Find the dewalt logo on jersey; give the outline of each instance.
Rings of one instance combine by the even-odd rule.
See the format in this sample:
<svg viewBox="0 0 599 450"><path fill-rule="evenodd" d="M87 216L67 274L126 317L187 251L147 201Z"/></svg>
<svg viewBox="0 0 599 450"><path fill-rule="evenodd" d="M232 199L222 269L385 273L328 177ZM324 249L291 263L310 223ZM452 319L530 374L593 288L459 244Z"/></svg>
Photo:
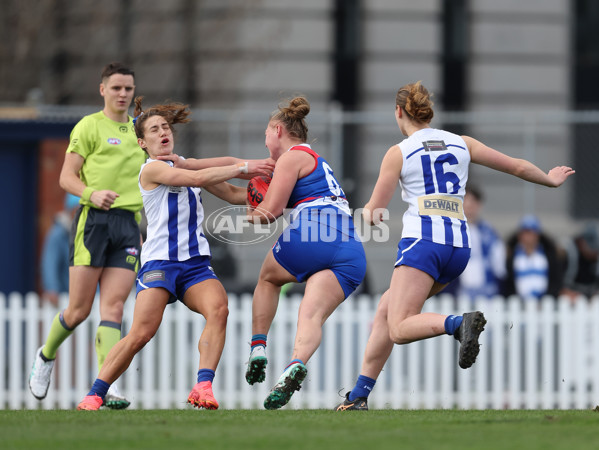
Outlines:
<svg viewBox="0 0 599 450"><path fill-rule="evenodd" d="M463 206L460 198L443 195L431 195L427 196L418 197L419 215L437 215L456 218L459 219L464 220Z"/></svg>
<svg viewBox="0 0 599 450"><path fill-rule="evenodd" d="M459 203L454 201L441 200L434 200L436 201L426 200L424 202L424 209L436 209L449 212L459 212Z"/></svg>

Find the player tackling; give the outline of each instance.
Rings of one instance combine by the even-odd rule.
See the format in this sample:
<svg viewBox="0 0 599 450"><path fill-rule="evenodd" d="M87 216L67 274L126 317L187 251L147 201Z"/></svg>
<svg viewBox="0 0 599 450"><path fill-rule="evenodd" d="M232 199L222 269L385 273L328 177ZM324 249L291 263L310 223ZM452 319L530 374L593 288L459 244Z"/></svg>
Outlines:
<svg viewBox="0 0 599 450"><path fill-rule="evenodd" d="M216 410L219 405L213 394L212 383L224 345L228 310L227 294L210 266L210 248L201 228L204 214L201 196L202 188L233 204L246 204L246 189L223 182L232 178L272 173L273 164L268 160L243 161L228 157L186 161L173 154L174 144L173 125L188 122L190 111L186 105L171 103L154 106L142 111L142 97L135 99L135 129L139 145L150 156L139 172L139 185L148 221L147 239L142 248L141 257L142 266L137 276L137 293L133 321L129 333L111 349L89 393L78 405L78 410L98 410L104 403L106 394L110 386L128 367L134 357L156 333L167 305L179 300L191 310L204 316L206 323L198 344L200 358L197 382L188 396L187 402L197 407Z"/></svg>

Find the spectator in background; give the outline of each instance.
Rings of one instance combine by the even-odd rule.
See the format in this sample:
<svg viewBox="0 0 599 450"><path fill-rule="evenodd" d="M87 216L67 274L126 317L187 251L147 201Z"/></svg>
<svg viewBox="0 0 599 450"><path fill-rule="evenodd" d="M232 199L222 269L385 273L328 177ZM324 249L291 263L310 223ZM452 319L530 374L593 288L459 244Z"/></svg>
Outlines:
<svg viewBox="0 0 599 450"><path fill-rule="evenodd" d="M506 275L506 255L504 242L495 229L487 222L480 218L484 200L482 192L475 186L467 185L464 198L463 207L469 224L471 241L471 254L470 259L465 269L459 277L446 288L443 292L460 296L465 295L473 299L480 296L489 297L500 294L502 284Z"/></svg>
<svg viewBox="0 0 599 450"><path fill-rule="evenodd" d="M566 245L566 267L564 277L564 288L561 294L568 295L573 301L579 294L589 298L599 293L599 223L595 222L589 222L585 226L582 232L570 240Z"/></svg>
<svg viewBox="0 0 599 450"><path fill-rule="evenodd" d="M545 295L558 297L562 285L563 275L563 270L557 246L551 238L542 232L539 219L533 215L526 215L521 220L518 231L507 240L507 257L506 261L507 275L504 294L506 296L515 294L525 299L533 298L538 299Z"/></svg>
<svg viewBox="0 0 599 450"><path fill-rule="evenodd" d="M55 215L54 222L47 234L45 238L41 256L41 264L42 300L50 302L53 306L58 306L58 295L69 291L69 233L74 214L79 203L79 197L69 193L65 195L64 209Z"/></svg>

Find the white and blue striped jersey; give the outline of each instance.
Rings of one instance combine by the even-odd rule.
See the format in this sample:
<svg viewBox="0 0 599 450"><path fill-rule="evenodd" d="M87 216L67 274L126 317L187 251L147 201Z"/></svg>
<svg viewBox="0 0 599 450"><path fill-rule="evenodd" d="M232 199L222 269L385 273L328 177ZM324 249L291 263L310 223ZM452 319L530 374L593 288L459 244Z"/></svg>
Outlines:
<svg viewBox="0 0 599 450"><path fill-rule="evenodd" d="M204 217L204 212L201 197L201 188L160 185L151 191L144 190L138 180L148 224L147 229L147 239L143 244L141 254L141 264L154 260L184 261L196 256L203 255L210 256L209 245L203 233L202 224ZM140 170L140 176L146 165L157 160L148 159L142 166ZM169 161L160 161L165 164L174 165Z"/></svg>
<svg viewBox="0 0 599 450"><path fill-rule="evenodd" d="M470 161L470 153L464 140L458 135L437 129L427 128L416 132L398 144L402 152L403 162L399 183L402 189L402 197L409 205L403 217L403 225L402 238L416 238L456 247L470 247L469 230L463 210L463 200L468 174L468 168Z"/></svg>

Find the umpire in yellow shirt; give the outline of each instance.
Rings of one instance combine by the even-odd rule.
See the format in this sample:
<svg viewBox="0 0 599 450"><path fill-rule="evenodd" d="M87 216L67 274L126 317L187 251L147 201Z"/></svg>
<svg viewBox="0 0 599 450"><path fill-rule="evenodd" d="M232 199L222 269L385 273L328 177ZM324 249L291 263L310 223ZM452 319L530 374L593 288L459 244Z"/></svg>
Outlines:
<svg viewBox="0 0 599 450"><path fill-rule="evenodd" d="M41 401L46 396L57 351L61 344L90 313L98 284L100 288L100 311L101 319L96 336L96 350L99 369L113 345L120 340L123 306L132 288L138 267L141 242L139 223L143 204L138 185L139 170L147 157L138 144L128 110L135 92L134 71L119 63L110 63L103 69L99 91L104 100L104 110L84 117L73 129L60 176L60 186L68 192L81 197L80 205L72 224L70 241L69 302L65 310L57 314L53 321L45 343L37 351L29 380L29 384L32 394ZM113 384L105 399L105 405L114 409L125 409L130 403Z"/></svg>

